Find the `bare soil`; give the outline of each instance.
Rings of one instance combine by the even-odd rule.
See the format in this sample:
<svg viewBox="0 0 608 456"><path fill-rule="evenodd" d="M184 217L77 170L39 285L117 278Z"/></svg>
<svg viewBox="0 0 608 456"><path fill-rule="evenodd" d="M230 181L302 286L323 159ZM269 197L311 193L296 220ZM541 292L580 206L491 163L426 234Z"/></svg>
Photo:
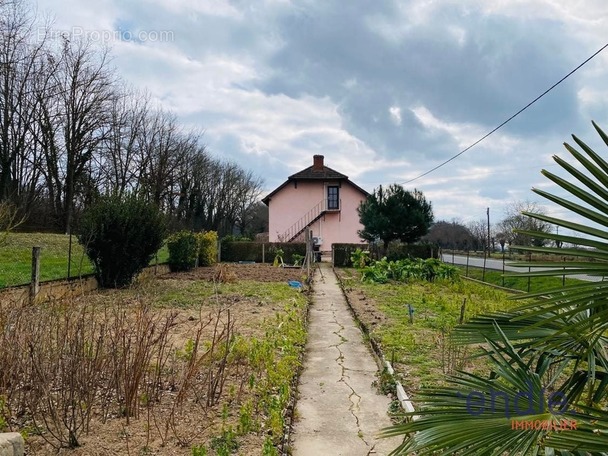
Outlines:
<svg viewBox="0 0 608 456"><path fill-rule="evenodd" d="M219 269L224 269L231 276L233 280L251 280L261 282L285 282L293 280L302 281L303 277L306 273L302 268L276 267L269 264L256 263L252 264L224 263L218 266L212 267L198 268L190 272L174 273L165 274L159 278L162 280L170 280L176 278L183 280L203 280L212 281L216 278Z"/></svg>
<svg viewBox="0 0 608 456"><path fill-rule="evenodd" d="M366 326L371 333L376 327L387 324L389 321L384 312L378 309L377 304L365 294L363 290L352 288L347 286L343 288L348 301L360 322ZM339 279L344 283L344 279L349 277L345 270L340 268L336 268L335 272Z"/></svg>
<svg viewBox="0 0 608 456"><path fill-rule="evenodd" d="M235 334L244 338L263 338L273 318L284 309L285 302L277 302L265 296L251 292L239 293L239 283L255 282L259 284L277 282L286 283L293 280L304 282L304 270L273 267L265 264L223 264L188 272L167 274L146 280L130 290L103 290L73 299L73 306L85 304L115 305L132 312L131 319L142 302L149 304L156 318L162 319L173 315L170 339L171 349L175 351L182 350L204 321L219 309L228 309L235 324ZM25 452L30 455L48 455L55 454L76 456L137 455L191 455L193 445L205 445L210 456L217 453L209 447L227 425L237 429L240 407L248 397L247 381L252 371L236 368L229 376L219 405L204 408L196 398L190 398L187 405L181 408L175 419L176 429L167 431L167 422L178 391L173 391L171 385L167 384L161 400L152 407L140 407L139 416L131 419L128 426L124 417L114 414L106 419L94 413L88 432L79 439L81 446L74 449L56 449L35 432L30 423ZM261 425L260 430L238 436L238 455L260 455L268 434L264 416L258 415ZM218 286L218 280L235 285L229 292L211 293L198 297L195 290ZM203 338L210 337L213 330L211 325L203 330ZM185 303L172 300L171 296L178 300L191 294L193 299ZM23 431L13 423L12 429Z"/></svg>

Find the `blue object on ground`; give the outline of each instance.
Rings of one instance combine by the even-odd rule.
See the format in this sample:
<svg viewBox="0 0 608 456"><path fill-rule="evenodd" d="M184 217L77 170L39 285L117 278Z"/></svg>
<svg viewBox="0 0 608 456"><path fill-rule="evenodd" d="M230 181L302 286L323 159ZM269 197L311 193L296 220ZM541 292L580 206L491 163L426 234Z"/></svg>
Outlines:
<svg viewBox="0 0 608 456"><path fill-rule="evenodd" d="M289 286L290 286L294 288L302 288L302 283L298 281L288 281Z"/></svg>

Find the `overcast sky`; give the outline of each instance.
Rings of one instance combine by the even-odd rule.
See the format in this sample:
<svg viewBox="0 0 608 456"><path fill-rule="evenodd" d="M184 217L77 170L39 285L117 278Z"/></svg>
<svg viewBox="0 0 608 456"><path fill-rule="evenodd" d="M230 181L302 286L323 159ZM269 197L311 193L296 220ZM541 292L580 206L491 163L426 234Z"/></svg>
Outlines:
<svg viewBox="0 0 608 456"><path fill-rule="evenodd" d="M213 155L236 162L264 178L267 193L282 183L288 175L312 164L312 154L324 154L326 165L349 176L353 181L370 192L379 185L406 182L450 158L508 118L608 42L608 2L604 0L454 0L371 1L287 0L95 0L38 0L39 15L52 14L56 30L82 34L111 46L112 62L124 80L144 89L178 115L183 124L204 130L204 142ZM488 206L494 222L502 218L505 205L515 200L538 200L530 190L531 186L547 188L548 180L539 174L542 167L558 172L551 155L568 156L562 144L574 133L603 154L608 151L592 128L591 119L608 129L608 53L607 49L516 119L445 167L404 186L421 190L433 204L436 220L458 218L465 222L483 219ZM546 210L559 216L549 203Z"/></svg>

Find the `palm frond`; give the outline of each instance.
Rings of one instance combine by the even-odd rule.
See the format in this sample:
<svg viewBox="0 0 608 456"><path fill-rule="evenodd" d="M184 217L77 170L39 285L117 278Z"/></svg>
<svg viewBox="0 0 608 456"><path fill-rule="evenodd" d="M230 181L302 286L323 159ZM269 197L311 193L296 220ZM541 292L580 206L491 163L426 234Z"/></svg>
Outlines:
<svg viewBox="0 0 608 456"><path fill-rule="evenodd" d="M386 429L384 435L406 435L405 441L393 454L490 455L515 454L578 455L608 455L608 412L604 410L608 401L608 280L562 287L516 297L527 301L514 310L477 316L454 330L452 338L456 344L481 344L481 354L492 366L493 372L487 379L464 371L447 378L447 386L423 390L414 397L421 409L407 416L417 419ZM526 230L517 231L533 239L542 239L586 247L584 249L528 246L516 246L520 250L559 257L574 256L576 261L510 263L525 270L517 276L531 277L587 274L598 277L608 277L608 162L573 134L573 139L580 150L565 143L566 149L580 166L575 166L558 157L553 160L569 175L566 178L542 169L542 174L574 198L557 196L541 189L532 189L535 193L581 218L580 222L529 212L523 215L576 232L572 235ZM567 406L556 411L546 391L558 392ZM529 407L524 411L514 406L514 399L525 395ZM608 146L608 135L593 123L603 142ZM557 423L558 429L537 427L536 423ZM563 430L564 421L575 425ZM523 430L520 423L534 423Z"/></svg>
<svg viewBox="0 0 608 456"><path fill-rule="evenodd" d="M498 325L494 324L495 336L485 340L489 347L487 353L496 374L491 378L485 378L466 372L460 372L455 376L448 377L448 386L424 389L414 399L424 404L420 410L406 415L417 419L385 429L382 436L406 435L404 442L393 454L402 455L415 453L420 455L441 454L493 455L538 453L545 445L549 437L564 430L564 423L568 422L568 431L572 431L572 423L576 423L577 434L567 443L569 450L577 445L587 451L592 447L594 452L597 438L587 439L608 423L608 418L602 415L583 413L567 395L560 391L560 401L556 401L557 395L548 394L540 381L548 368L548 363L537 372L531 369L527 360L521 356ZM585 446L585 441L593 442L592 446Z"/></svg>

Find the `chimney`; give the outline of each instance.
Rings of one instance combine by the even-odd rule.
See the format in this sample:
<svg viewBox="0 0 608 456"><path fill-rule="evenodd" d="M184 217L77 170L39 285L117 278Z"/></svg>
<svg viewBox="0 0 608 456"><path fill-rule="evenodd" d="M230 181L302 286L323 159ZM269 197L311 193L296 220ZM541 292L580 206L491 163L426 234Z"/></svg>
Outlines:
<svg viewBox="0 0 608 456"><path fill-rule="evenodd" d="M324 167L324 156L322 155L314 155L313 158L313 166L312 170L315 171L323 171Z"/></svg>

